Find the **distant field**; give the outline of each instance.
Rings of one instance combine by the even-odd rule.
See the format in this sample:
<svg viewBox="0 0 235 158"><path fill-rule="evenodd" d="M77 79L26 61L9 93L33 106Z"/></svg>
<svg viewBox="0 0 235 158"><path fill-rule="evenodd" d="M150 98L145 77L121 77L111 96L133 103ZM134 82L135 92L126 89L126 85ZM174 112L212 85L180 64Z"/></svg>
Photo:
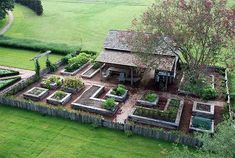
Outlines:
<svg viewBox="0 0 235 158"><path fill-rule="evenodd" d="M34 70L34 62L29 60L38 54L41 52L28 51L24 50L12 49L0 47L0 65L8 66L13 67L21 68L23 69ZM59 59L63 57L61 55L57 55L53 54L49 56L49 59L53 62L55 62L59 60ZM45 68L45 65L46 57L44 57L38 61L40 61L41 68Z"/></svg>
<svg viewBox="0 0 235 158"><path fill-rule="evenodd" d="M43 116L39 114L5 106L0 105L0 158L34 158L42 158L162 158L166 157L168 152L173 149L173 144L161 141L135 136L128 138L124 133L106 129L104 128L100 128L96 129L88 125L83 125L72 121L51 117Z"/></svg>
<svg viewBox="0 0 235 158"><path fill-rule="evenodd" d="M151 5L154 0L88 0L65 0L61 1L55 0L42 0L44 8L44 14L42 17L38 16L29 9L24 7L20 5L16 5L14 10L15 20L12 26L6 35L19 38L28 38L41 40L46 41L73 44L82 44L85 49L92 50L101 51L103 44L103 42L107 34L110 29L126 29L131 26L131 22L135 17L139 17L147 7Z"/></svg>

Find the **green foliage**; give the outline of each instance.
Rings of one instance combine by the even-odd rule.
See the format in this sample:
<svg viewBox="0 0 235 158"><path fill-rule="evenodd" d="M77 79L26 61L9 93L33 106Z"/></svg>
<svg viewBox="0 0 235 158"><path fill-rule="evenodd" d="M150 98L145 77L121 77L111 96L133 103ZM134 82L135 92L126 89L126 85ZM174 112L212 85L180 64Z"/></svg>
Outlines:
<svg viewBox="0 0 235 158"><path fill-rule="evenodd" d="M199 75L201 76L196 76L197 74L195 73L187 72L185 75L184 83L182 85L182 90L190 92L200 97L205 100L215 99L217 96L218 95L215 89L212 88L211 83L207 80L205 75L201 74Z"/></svg>
<svg viewBox="0 0 235 158"><path fill-rule="evenodd" d="M98 62L94 62L93 65L94 70L95 69L99 69L102 65L102 63Z"/></svg>
<svg viewBox="0 0 235 158"><path fill-rule="evenodd" d="M115 99L113 98L108 98L108 100L107 98L103 104L103 107L108 110L112 110L116 105Z"/></svg>
<svg viewBox="0 0 235 158"><path fill-rule="evenodd" d="M0 90L4 89L9 86L10 86L15 83L21 79L21 77L16 77L12 78L0 80Z"/></svg>
<svg viewBox="0 0 235 158"><path fill-rule="evenodd" d="M64 55L65 54L71 53L81 49L80 47L73 46L65 44L57 43L52 43L44 42L36 40L30 39L22 39L10 37L0 36L0 46L8 47L13 48L29 50L36 51L44 52L50 50L52 51L52 53L60 54Z"/></svg>
<svg viewBox="0 0 235 158"><path fill-rule="evenodd" d="M192 152L193 151L188 148L186 148L186 147L182 149L177 147L173 150L170 153L168 157L171 158L179 157L190 158L231 158L235 157L235 152L234 148L235 144L235 137L234 139L235 131L235 124L234 120L225 120L225 121L217 125L216 130L216 131L213 136L209 134L204 133L197 136L199 140L203 142L203 144L202 148L197 148L196 151Z"/></svg>
<svg viewBox="0 0 235 158"><path fill-rule="evenodd" d="M62 58L63 63L68 64L68 62L71 58L76 57L77 53L76 55L76 52L72 53L67 54L64 58Z"/></svg>
<svg viewBox="0 0 235 158"><path fill-rule="evenodd" d="M36 77L39 78L40 78L40 65L38 59L36 59L35 62L35 69Z"/></svg>
<svg viewBox="0 0 235 158"><path fill-rule="evenodd" d="M76 88L74 89L81 88L83 85L84 87L84 84L80 78L76 77L66 77L64 80L64 85L62 85L66 88Z"/></svg>
<svg viewBox="0 0 235 158"><path fill-rule="evenodd" d="M43 14L43 7L41 1L42 0L15 0L16 3L19 3L28 7L33 10L36 14L40 16L41 15Z"/></svg>
<svg viewBox="0 0 235 158"><path fill-rule="evenodd" d="M126 87L124 85L120 84L117 84L119 85L112 89L114 90L112 91L111 94L120 96L124 95L126 91Z"/></svg>
<svg viewBox="0 0 235 158"><path fill-rule="evenodd" d="M75 57L72 58L68 60L68 64L65 68L65 69L67 72L71 72L75 71L75 70L80 68L81 67L89 61L91 57L90 55L83 53L81 53Z"/></svg>
<svg viewBox="0 0 235 158"><path fill-rule="evenodd" d="M148 101L149 102L153 102L157 99L158 95L154 92L147 92L144 96L144 100Z"/></svg>
<svg viewBox="0 0 235 158"><path fill-rule="evenodd" d="M53 75L49 77L45 79L44 78L42 82L46 85L44 86L49 89L50 88L50 84L55 83L56 83L56 84L59 88L63 83L60 76Z"/></svg>
<svg viewBox="0 0 235 158"><path fill-rule="evenodd" d="M155 119L157 119L171 122L175 122L176 116L177 118L178 110L178 109L180 105L180 101L173 101L174 102L172 103L171 103L172 101L171 100L169 104L169 105L167 109L168 110L163 111L158 109L154 109L142 107L137 107L135 112L133 113L136 115L137 115L150 118ZM178 99L174 99L172 100L176 100Z"/></svg>
<svg viewBox="0 0 235 158"><path fill-rule="evenodd" d="M11 76L19 75L19 72L17 71L4 69L0 69L0 77L4 77Z"/></svg>
<svg viewBox="0 0 235 158"><path fill-rule="evenodd" d="M4 19L6 15L6 11L8 10L12 10L14 7L14 0L2 0L4 1L1 0L0 3L0 20Z"/></svg>
<svg viewBox="0 0 235 158"><path fill-rule="evenodd" d="M62 100L66 95L66 93L62 91L58 91L51 97L54 99L58 100Z"/></svg>
<svg viewBox="0 0 235 158"><path fill-rule="evenodd" d="M57 65L52 63L49 59L48 57L46 61L46 66L50 71L51 72L55 72L57 69Z"/></svg>

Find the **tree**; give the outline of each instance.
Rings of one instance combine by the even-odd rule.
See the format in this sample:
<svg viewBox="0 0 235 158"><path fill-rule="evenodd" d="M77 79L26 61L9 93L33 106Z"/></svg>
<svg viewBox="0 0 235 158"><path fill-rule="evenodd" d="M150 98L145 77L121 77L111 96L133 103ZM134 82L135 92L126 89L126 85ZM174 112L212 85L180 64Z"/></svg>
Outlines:
<svg viewBox="0 0 235 158"><path fill-rule="evenodd" d="M227 0L163 0L165 1L156 2L142 15L140 19L135 19L133 22L133 31L140 32L132 41L133 47L136 48L137 52L143 52L143 49L147 47L144 51L153 52L152 50L163 43L167 46L165 50L170 49L181 52L181 62L184 62L189 69L197 71L201 71L201 67L206 65L213 65L219 62L227 66L225 63L232 63L230 58L226 58L226 54L235 56L233 52L224 50L230 50L230 49L235 41L235 7L231 8L227 7ZM140 57L146 60L147 56L145 52ZM150 33L147 37L144 33Z"/></svg>
<svg viewBox="0 0 235 158"><path fill-rule="evenodd" d="M0 1L0 20L4 19L8 10L12 10L14 7L14 0L2 0L4 1Z"/></svg>
<svg viewBox="0 0 235 158"><path fill-rule="evenodd" d="M195 150L190 150L186 147L182 149L177 148L176 146L175 150L170 153L169 157L176 157L195 158L231 158L235 157L235 149L234 151L235 145L235 136L234 138L235 132L235 127L234 120L226 120L217 126L215 134L212 136L208 134L203 134L198 136L199 138L203 143L203 144L202 148L199 148Z"/></svg>
<svg viewBox="0 0 235 158"><path fill-rule="evenodd" d="M39 79L40 77L40 68L41 70L40 65L38 59L36 59L35 62L35 70L36 78Z"/></svg>

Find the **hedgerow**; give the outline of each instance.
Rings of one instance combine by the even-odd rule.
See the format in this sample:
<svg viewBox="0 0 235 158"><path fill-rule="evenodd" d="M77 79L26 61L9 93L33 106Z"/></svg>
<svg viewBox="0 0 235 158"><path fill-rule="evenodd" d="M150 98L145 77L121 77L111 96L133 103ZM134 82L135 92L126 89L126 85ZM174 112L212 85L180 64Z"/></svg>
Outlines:
<svg viewBox="0 0 235 158"><path fill-rule="evenodd" d="M39 15L39 16L43 14L43 7L41 1L42 0L15 0L16 3L19 3L25 6L26 6L31 9L38 15Z"/></svg>

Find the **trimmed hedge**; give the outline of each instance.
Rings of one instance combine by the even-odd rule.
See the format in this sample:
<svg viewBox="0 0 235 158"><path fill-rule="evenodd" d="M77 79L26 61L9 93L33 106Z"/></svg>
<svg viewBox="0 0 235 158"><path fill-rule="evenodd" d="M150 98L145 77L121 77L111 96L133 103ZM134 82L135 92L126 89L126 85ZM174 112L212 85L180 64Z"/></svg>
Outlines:
<svg viewBox="0 0 235 158"><path fill-rule="evenodd" d="M72 46L65 44L53 43L49 43L36 40L26 39L22 39L14 38L10 37L0 36L0 46L19 49L24 49L28 50L44 52L50 50L54 53L59 54L66 55L66 54L81 50L81 47L77 46Z"/></svg>
<svg viewBox="0 0 235 158"><path fill-rule="evenodd" d="M16 3L19 3L33 10L36 14L40 16L41 15L43 14L43 7L41 1L42 0L15 0Z"/></svg>

